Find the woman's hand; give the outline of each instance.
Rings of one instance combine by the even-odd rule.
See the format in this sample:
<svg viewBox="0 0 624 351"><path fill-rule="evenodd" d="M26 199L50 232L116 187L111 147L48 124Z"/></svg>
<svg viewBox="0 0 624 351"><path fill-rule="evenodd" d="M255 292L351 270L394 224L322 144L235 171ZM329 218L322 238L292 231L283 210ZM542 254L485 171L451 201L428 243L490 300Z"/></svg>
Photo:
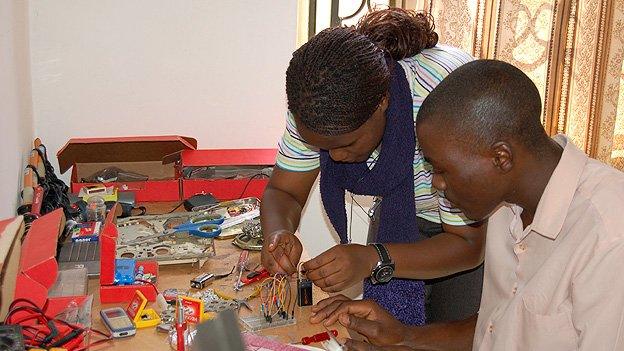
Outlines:
<svg viewBox="0 0 624 351"><path fill-rule="evenodd" d="M306 277L312 281L324 291L329 292L337 292L345 289L357 283L370 276L372 270L378 261L378 255L373 247L355 244L345 244L341 245L337 245L322 253L313 259L303 264L303 268L306 273Z"/></svg>
<svg viewBox="0 0 624 351"><path fill-rule="evenodd" d="M289 275L293 273L297 272L297 268L302 252L302 245L299 239L293 233L282 230L270 234L265 237L265 241L261 253L261 261L263 266L272 274L280 273Z"/></svg>

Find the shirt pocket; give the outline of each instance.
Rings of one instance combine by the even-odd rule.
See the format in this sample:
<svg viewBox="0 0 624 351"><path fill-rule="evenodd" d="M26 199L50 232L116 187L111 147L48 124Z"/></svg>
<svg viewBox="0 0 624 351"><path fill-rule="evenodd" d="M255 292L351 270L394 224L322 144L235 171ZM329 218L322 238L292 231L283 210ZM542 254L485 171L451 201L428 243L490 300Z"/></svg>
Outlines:
<svg viewBox="0 0 624 351"><path fill-rule="evenodd" d="M578 336L572 322L571 309L563 308L563 311L554 313L545 313L539 297L528 295L522 298L522 302L520 309L522 323L519 327L518 340L520 346L517 350L545 351L578 350Z"/></svg>

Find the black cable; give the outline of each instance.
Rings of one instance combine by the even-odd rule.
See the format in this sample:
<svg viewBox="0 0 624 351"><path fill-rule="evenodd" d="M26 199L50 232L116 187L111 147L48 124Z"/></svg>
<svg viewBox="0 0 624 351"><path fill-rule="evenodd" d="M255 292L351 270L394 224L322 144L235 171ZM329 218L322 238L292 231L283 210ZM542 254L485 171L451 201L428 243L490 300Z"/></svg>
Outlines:
<svg viewBox="0 0 624 351"><path fill-rule="evenodd" d="M254 175L249 178L246 184L241 193L237 198L237 199L241 199L245 193L249 185L253 179L263 177L270 177L266 174L261 172L261 173L254 174Z"/></svg>
<svg viewBox="0 0 624 351"><path fill-rule="evenodd" d="M169 214L173 213L175 211L181 206L183 205L184 201L182 201L171 210L167 213Z"/></svg>
<svg viewBox="0 0 624 351"><path fill-rule="evenodd" d="M90 328L83 328L60 319L47 316L46 313L48 301L44 304L43 308L39 308L35 303L30 300L22 298L18 298L11 302L6 316L4 322L0 324L5 324L9 323L14 324L21 325L25 341L29 346L45 348L57 346L61 346L84 333L92 332L100 335L105 338L76 349L79 350L85 350L92 346L112 340L112 336L98 330ZM46 334L43 330L37 329L29 325L22 325L22 323L29 321L33 319L37 319L40 325L45 325L50 332ZM72 330L61 336L55 323L63 324ZM11 319L16 313L24 311L31 314L17 321ZM25 333L32 333L32 338ZM59 340L55 340L58 336Z"/></svg>
<svg viewBox="0 0 624 351"><path fill-rule="evenodd" d="M241 199L245 193L249 185L253 179L258 178L265 177L269 177L267 174L263 173L257 173L250 177L246 183L246 184L241 193L237 198L237 199ZM172 209L165 214L170 214L174 212L184 204L184 201L182 201Z"/></svg>
<svg viewBox="0 0 624 351"><path fill-rule="evenodd" d="M37 177L39 185L43 190L43 197L41 207L41 215L43 215L53 211L58 208L63 208L66 217L70 218L70 202L68 193L69 187L61 180L56 175L54 169L48 159L46 147L42 144L39 147L32 149L38 153L44 166L45 174L41 175L38 169L33 165L29 165L26 167L32 169Z"/></svg>
<svg viewBox="0 0 624 351"><path fill-rule="evenodd" d="M49 344L49 347L60 347L77 337L81 334L85 332L85 330L83 329L73 329L71 332L67 333L67 334L56 341L50 344L50 342L44 342L44 344Z"/></svg>

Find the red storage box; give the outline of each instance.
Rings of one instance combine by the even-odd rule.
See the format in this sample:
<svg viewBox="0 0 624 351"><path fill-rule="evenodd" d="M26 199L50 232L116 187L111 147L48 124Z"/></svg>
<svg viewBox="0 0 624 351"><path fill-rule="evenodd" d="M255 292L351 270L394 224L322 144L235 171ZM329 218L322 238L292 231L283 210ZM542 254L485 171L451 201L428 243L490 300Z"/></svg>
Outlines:
<svg viewBox="0 0 624 351"><path fill-rule="evenodd" d="M101 303L108 303L129 302L134 296L136 290L140 290L149 301L155 301L157 295L155 287L147 284L119 285L114 285L116 246L117 238L118 234L116 224L116 215L118 205L115 205L108 214L101 232L100 237L100 299ZM144 273L149 273L155 275L158 280L158 262L151 260L142 260L135 263L144 267Z"/></svg>
<svg viewBox="0 0 624 351"><path fill-rule="evenodd" d="M57 154L60 172L64 173L72 167L71 182L71 192L78 193L83 187L94 183L83 183L82 179L108 167L117 167L125 171L138 173L150 177L145 181L121 182L106 183L107 186L115 186L121 191L134 191L138 202L153 201L175 201L180 200L180 185L176 169L173 164L163 164L163 159L170 157L183 150L195 150L198 142L193 138L180 136L144 136L142 137L84 138L70 139L66 144Z"/></svg>
<svg viewBox="0 0 624 351"><path fill-rule="evenodd" d="M183 174L183 169L187 167L210 167L216 170L223 168L241 167L247 171L248 175L244 177L235 177L231 179L218 178L210 179L190 179L186 177L182 177L182 193L183 199L187 199L194 195L204 193L210 193L221 201L237 199L247 197L254 197L261 198L268 181L268 175L261 172L262 168L273 167L276 159L277 149L214 149L212 150L185 150L181 152L178 164L179 168L178 173Z"/></svg>
<svg viewBox="0 0 624 351"><path fill-rule="evenodd" d="M18 273L16 278L14 299L24 298L33 302L41 308L47 303L46 315L54 316L64 310L72 301L79 305L88 297L79 296L48 297L48 291L56 282L58 274L58 265L55 257L57 248L57 240L65 225L65 217L61 208L35 220L32 224L22 244Z"/></svg>

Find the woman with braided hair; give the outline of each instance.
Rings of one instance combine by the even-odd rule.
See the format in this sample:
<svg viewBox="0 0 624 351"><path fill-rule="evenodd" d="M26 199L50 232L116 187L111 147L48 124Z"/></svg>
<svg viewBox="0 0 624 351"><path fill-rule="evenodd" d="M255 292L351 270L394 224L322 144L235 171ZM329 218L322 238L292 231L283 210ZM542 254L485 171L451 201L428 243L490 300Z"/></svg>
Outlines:
<svg viewBox="0 0 624 351"><path fill-rule="evenodd" d="M276 167L264 194L261 211L264 240L262 263L272 273L296 273L303 246L295 235L303 208L315 179L320 174L320 190L324 208L342 242L302 265L307 277L326 292L338 292L364 279L364 297L375 300L404 323L416 325L429 321L461 319L474 314L478 309L481 288L482 270L478 267L482 262L484 243L485 223L472 223L432 186L432 169L422 155L414 129L416 115L423 100L447 74L473 58L456 48L438 44L432 17L425 14L393 8L370 12L354 27L339 27L323 30L294 52L286 73L286 88L288 104L287 127L280 144ZM376 197L369 235L370 245L351 244L346 215L345 192ZM422 280L427 280L431 295L425 319L425 284ZM311 322L321 321L326 316L314 315Z"/></svg>

